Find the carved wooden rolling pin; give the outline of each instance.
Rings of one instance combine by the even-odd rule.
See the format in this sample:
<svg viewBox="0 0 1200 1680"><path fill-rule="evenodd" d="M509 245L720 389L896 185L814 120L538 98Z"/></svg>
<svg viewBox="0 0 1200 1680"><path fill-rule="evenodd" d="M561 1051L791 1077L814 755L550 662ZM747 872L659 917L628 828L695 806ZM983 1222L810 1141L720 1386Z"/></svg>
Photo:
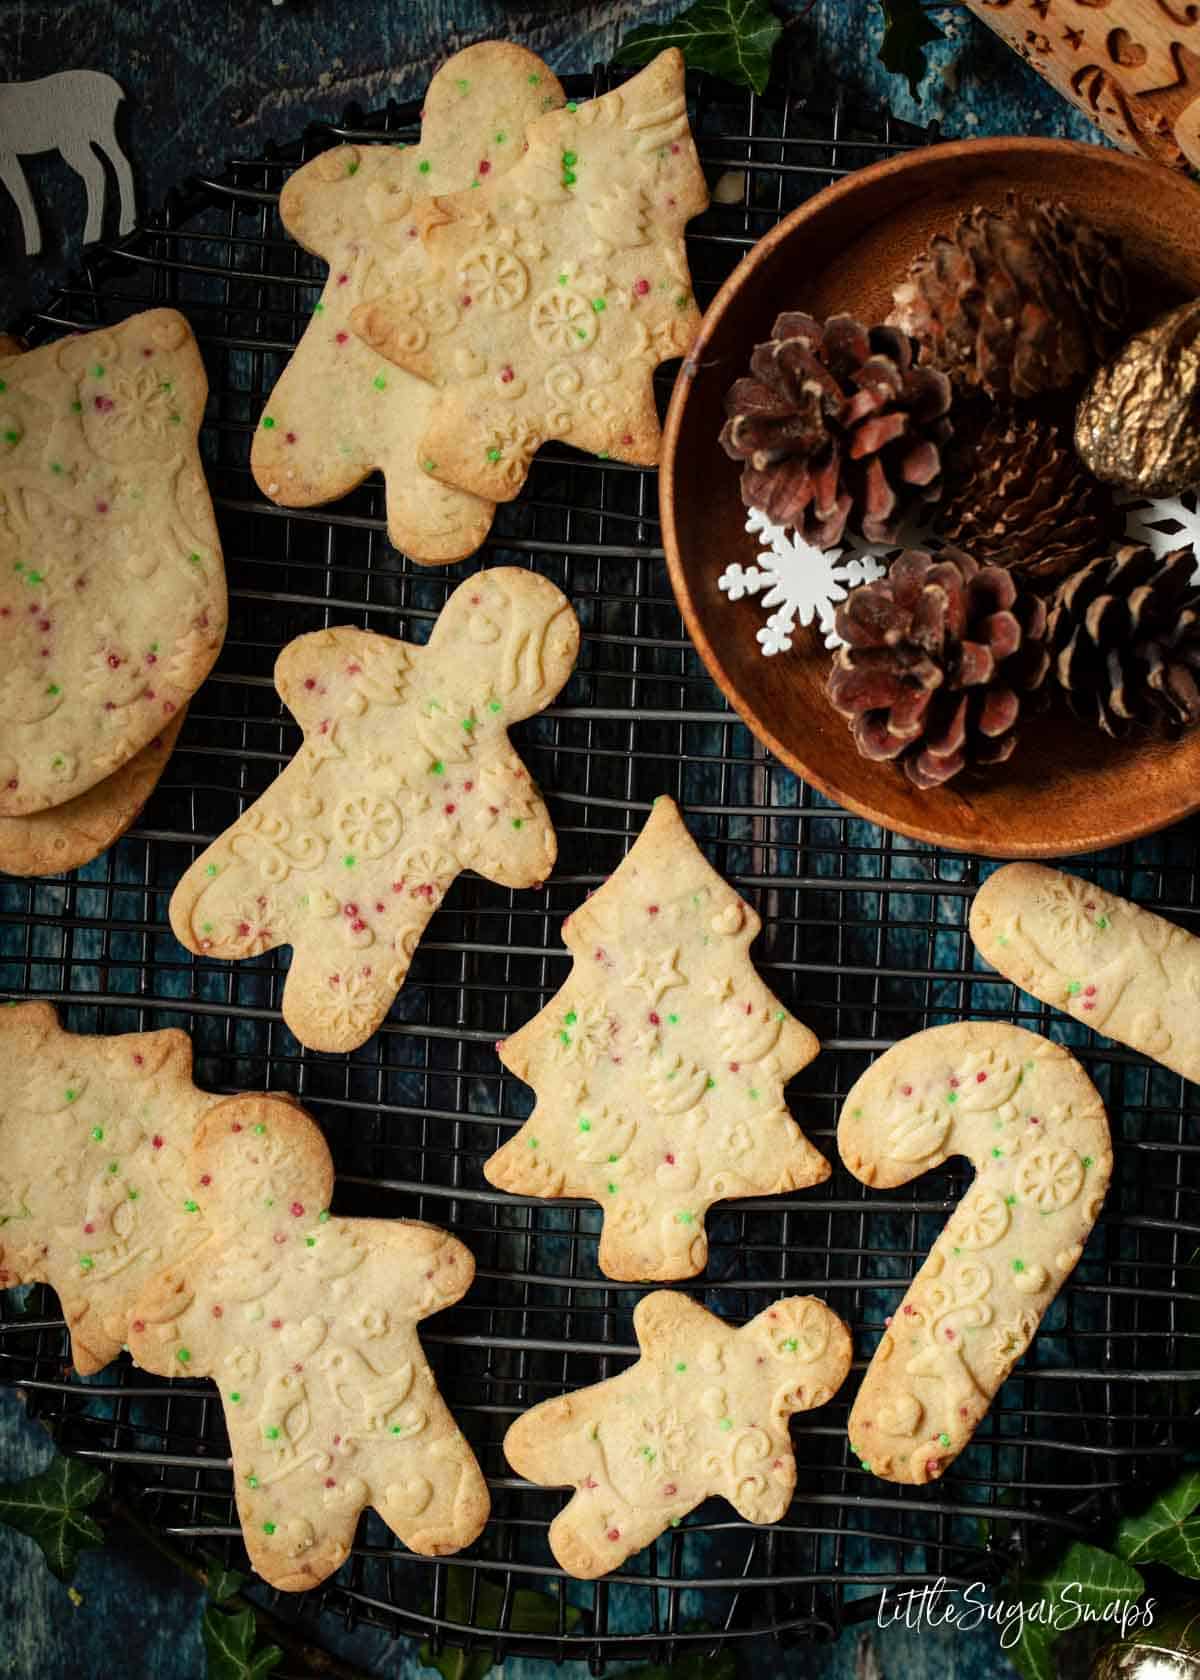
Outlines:
<svg viewBox="0 0 1200 1680"><path fill-rule="evenodd" d="M995 968L1027 992L1100 1032L1149 1056L1187 1078L1200 1081L1200 1037L1195 1028L1200 999L1200 940L1156 915L1083 880L1040 865L1016 862L999 869L977 892L970 915L970 934L979 951Z"/></svg>
<svg viewBox="0 0 1200 1680"><path fill-rule="evenodd" d="M838 1148L849 1170L877 1190L901 1185L956 1154L970 1158L977 1175L915 1277L877 1347L851 1411L848 1432L852 1450L868 1470L890 1481L922 1484L939 1477L970 1440L992 1399L1034 1336L1044 1314L1077 1262L1102 1204L1113 1165L1108 1127L1100 1097L1078 1063L1060 1046L1009 1023L970 1021L926 1030L893 1046L859 1079L847 1097L838 1126Z"/></svg>
<svg viewBox="0 0 1200 1680"><path fill-rule="evenodd" d="M1200 167L1200 7L1188 0L966 0L967 5L1058 91L1091 118L1120 148L1177 168Z"/></svg>

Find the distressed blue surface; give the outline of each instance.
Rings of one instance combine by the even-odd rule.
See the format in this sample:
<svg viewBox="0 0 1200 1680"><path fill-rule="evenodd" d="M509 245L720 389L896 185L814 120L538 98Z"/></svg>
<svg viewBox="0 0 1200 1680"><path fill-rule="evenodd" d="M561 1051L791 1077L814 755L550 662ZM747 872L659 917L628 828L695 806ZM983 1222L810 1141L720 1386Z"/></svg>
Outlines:
<svg viewBox="0 0 1200 1680"><path fill-rule="evenodd" d="M189 174L221 168L227 156L296 137L311 120L340 117L352 101L366 108L417 95L443 56L483 36L513 36L542 54L558 72L581 70L606 59L632 23L671 14L683 0L561 0L556 4L467 0L293 0L278 9L261 0L70 0L62 5L0 0L0 79L30 80L64 67L110 71L127 90L120 133L133 164L142 209L154 207ZM151 1553L114 1548L84 1557L77 1583L79 1606L41 1565L32 1543L0 1527L0 1675L27 1680L85 1680L116 1673L134 1680L191 1680L205 1671L199 1633L200 1593ZM959 7L941 13L947 38L933 47L920 105L875 63L879 13L861 0L787 0L780 10L805 13L781 49L801 56L815 80L832 73L869 102L887 101L898 117L939 124L947 137L994 133L1036 133L1096 139L1095 131ZM15 209L0 190L0 323L16 324L80 260L83 188L56 156L46 156L27 165L45 236L45 255L35 264L23 261ZM986 1680L1011 1673L990 1634L894 1628L872 1635L885 1680ZM327 1620L312 1633L366 1673L407 1680L420 1671L413 1644L370 1632L351 1636ZM0 1390L0 1480L18 1479L41 1467L51 1450L12 1392ZM771 1675L849 1680L856 1674L857 1633L835 1646L771 1655ZM513 1680L538 1680L554 1671L545 1663L515 1660L504 1671Z"/></svg>

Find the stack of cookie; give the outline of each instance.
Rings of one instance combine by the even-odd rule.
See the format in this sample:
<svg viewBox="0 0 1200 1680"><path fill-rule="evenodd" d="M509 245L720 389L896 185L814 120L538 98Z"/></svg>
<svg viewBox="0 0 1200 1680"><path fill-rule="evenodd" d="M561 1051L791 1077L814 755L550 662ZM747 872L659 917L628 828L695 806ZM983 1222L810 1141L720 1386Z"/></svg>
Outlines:
<svg viewBox="0 0 1200 1680"><path fill-rule="evenodd" d="M166 309L147 312L115 326L0 361L0 868L33 875L75 867L95 857L129 826L155 784L181 727L188 701L208 673L223 643L228 608L222 555L196 441L208 387L198 348L184 317Z"/></svg>

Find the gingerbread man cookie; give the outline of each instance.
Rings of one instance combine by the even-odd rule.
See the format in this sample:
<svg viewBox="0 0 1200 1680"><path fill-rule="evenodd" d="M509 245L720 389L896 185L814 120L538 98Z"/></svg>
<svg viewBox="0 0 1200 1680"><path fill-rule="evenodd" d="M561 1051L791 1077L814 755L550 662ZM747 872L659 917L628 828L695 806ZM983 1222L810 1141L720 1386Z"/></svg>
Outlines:
<svg viewBox="0 0 1200 1680"><path fill-rule="evenodd" d="M137 1293L165 1263L188 1254L207 1239L201 1174L189 1154L197 1121L220 1100L193 1086L191 1045L186 1033L174 1030L112 1036L78 1035L62 1030L49 1003L0 1005L0 1288L31 1282L47 1283L58 1293L71 1336L74 1365L85 1375L101 1370L124 1346Z"/></svg>
<svg viewBox="0 0 1200 1680"><path fill-rule="evenodd" d="M77 336L0 362L0 816L23 816L73 800L126 764L180 713L215 661L226 631L226 589L221 550L197 446L208 381L186 319L173 310L157 309L89 334Z"/></svg>
<svg viewBox="0 0 1200 1680"><path fill-rule="evenodd" d="M429 475L496 502L517 496L538 445L554 437L606 457L648 466L657 462L661 438L651 379L657 364L688 352L700 326L683 239L686 222L708 205L707 189L688 124L682 55L672 48L621 87L595 100L549 113L529 126L527 152L505 176L422 205L416 218L430 262L426 275L355 305L351 326L372 349L439 389L420 443L420 462Z"/></svg>
<svg viewBox="0 0 1200 1680"><path fill-rule="evenodd" d="M364 1043L381 1023L404 980L419 937L461 869L469 867L503 886L532 886L547 878L556 857L556 838L542 800L507 737L509 725L546 707L566 681L577 655L580 626L566 599L548 580L515 568L493 568L465 582L450 596L425 647L347 627L305 635L284 648L275 667L276 687L305 732L305 745L268 791L190 867L171 898L171 924L179 940L194 952L239 959L287 943L294 951L283 998L283 1017L300 1042L315 1050L345 1051Z"/></svg>
<svg viewBox="0 0 1200 1680"><path fill-rule="evenodd" d="M357 337L349 326L353 308L387 292L401 298L426 275L427 259L415 216L430 195L480 187L508 172L522 155L526 128L534 118L564 103L561 85L539 58L512 43L483 41L454 56L433 77L426 96L420 142L414 146L343 146L320 155L290 177L280 197L282 223L303 246L330 263L329 276L313 317L267 404L255 436L250 463L261 490L282 506L312 506L344 496L377 467L385 476L390 541L421 563L442 563L465 557L482 543L492 522L493 504L467 492L448 487L422 468L418 447L438 399L432 387L395 367Z"/></svg>
<svg viewBox="0 0 1200 1680"><path fill-rule="evenodd" d="M543 1196L583 1195L599 1200L604 1212L598 1264L614 1279L664 1281L698 1274L707 1260L706 1211L716 1200L786 1192L826 1179L830 1167L793 1121L784 1099L785 1082L818 1053L818 1039L787 1012L758 977L747 954L762 925L754 910L724 883L691 838L674 803L663 796L624 861L605 884L564 922L563 938L576 959L569 979L548 1006L498 1048L503 1063L539 1093L533 1116L484 1166L489 1182L513 1192Z"/></svg>
<svg viewBox="0 0 1200 1680"><path fill-rule="evenodd" d="M632 1316L642 1358L616 1377L534 1407L513 1423L504 1440L504 1452L515 1472L543 1486L571 1485L577 1491L549 1528L550 1549L563 1568L575 1578L593 1579L617 1567L710 1496L723 1496L746 1520L760 1525L781 1519L796 1488L796 1467L788 1420L792 1414L823 1405L837 1392L851 1366L851 1335L836 1314L814 1297L783 1298L738 1330L680 1293L660 1290L640 1300Z"/></svg>
<svg viewBox="0 0 1200 1680"><path fill-rule="evenodd" d="M318 1128L295 1103L276 1095L231 1098L210 1110L197 1131L194 1153L212 1233L206 1245L143 1289L130 1330L130 1350L139 1364L164 1376L209 1376L217 1383L229 1432L238 1508L251 1563L275 1587L293 1592L317 1585L348 1557L361 1511L371 1505L412 1550L433 1556L460 1550L482 1531L489 1509L488 1489L471 1450L444 1404L415 1333L418 1321L462 1298L473 1278L474 1262L465 1246L435 1227L399 1220L345 1219L329 1214L333 1167Z"/></svg>
<svg viewBox="0 0 1200 1680"><path fill-rule="evenodd" d="M1107 1120L1099 1094L1069 1052L1036 1034L1003 1022L969 1021L922 1031L892 1047L860 1078L847 1096L838 1127L838 1148L851 1173L876 1189L893 1188L961 1153L971 1160L977 1175L918 1272L873 1355L849 1418L852 1450L871 1472L890 1481L924 1483L939 1477L969 1441L994 1396L1032 1339L1044 1314L1074 1268L1103 1203L1113 1164Z"/></svg>

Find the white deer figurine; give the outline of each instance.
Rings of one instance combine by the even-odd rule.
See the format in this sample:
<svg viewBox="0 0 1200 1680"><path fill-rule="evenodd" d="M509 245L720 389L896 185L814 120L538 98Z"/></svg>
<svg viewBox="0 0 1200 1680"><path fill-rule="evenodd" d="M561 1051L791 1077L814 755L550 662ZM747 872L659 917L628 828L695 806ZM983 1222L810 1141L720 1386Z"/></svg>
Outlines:
<svg viewBox="0 0 1200 1680"><path fill-rule="evenodd" d="M31 82L0 83L0 183L8 190L20 215L26 254L32 257L41 251L41 236L37 211L18 157L56 150L84 182L88 199L84 244L100 239L107 181L97 150L107 158L116 174L120 197L120 233L125 234L133 227L135 211L133 179L129 163L115 136L115 117L124 92L112 76L93 70L68 70Z"/></svg>

